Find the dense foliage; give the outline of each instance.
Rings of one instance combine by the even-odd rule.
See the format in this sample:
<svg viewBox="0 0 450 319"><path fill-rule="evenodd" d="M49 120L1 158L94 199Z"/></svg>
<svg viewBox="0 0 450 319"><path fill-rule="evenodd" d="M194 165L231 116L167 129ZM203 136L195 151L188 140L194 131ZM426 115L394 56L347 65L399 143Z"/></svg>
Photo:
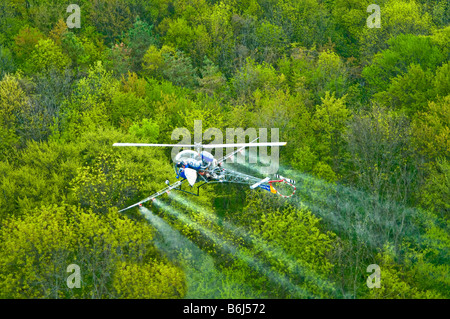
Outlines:
<svg viewBox="0 0 450 319"><path fill-rule="evenodd" d="M67 26L69 0L2 0L0 14L0 298L172 298L195 297L237 298L256 297L285 298L450 298L450 274L450 3L444 0L244 0L169 0L80 0L80 29ZM174 182L169 149L112 148L114 142L177 143L170 138L174 129L185 127L193 134L194 120L202 120L202 129L216 128L225 134L226 128L279 128L280 140L288 142L280 151L280 172L297 180L298 190L293 198L286 200L262 191L252 191L238 185L207 185L199 198L179 194L162 197L146 215L135 210L122 215L118 210L162 188L166 178ZM366 23L372 1L381 6L381 28L369 28ZM68 265L80 265L82 281L81 288L67 287ZM381 288L369 288L366 283L370 263L381 268ZM258 174L257 164L234 168L250 174Z"/></svg>

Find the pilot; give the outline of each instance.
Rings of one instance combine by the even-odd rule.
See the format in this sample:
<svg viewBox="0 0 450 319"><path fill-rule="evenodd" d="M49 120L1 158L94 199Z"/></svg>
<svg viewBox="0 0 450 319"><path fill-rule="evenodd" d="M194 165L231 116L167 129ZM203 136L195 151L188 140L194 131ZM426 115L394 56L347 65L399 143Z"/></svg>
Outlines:
<svg viewBox="0 0 450 319"><path fill-rule="evenodd" d="M186 178L184 172L185 164L181 161L176 164L177 170L177 174L176 178L178 179L181 175L182 178Z"/></svg>
<svg viewBox="0 0 450 319"><path fill-rule="evenodd" d="M178 168L177 177L178 179L181 175L182 178L186 178L184 171L186 168L190 168L195 170L198 171L201 169L201 162L193 159L187 159L189 160L185 160L177 162L176 167Z"/></svg>

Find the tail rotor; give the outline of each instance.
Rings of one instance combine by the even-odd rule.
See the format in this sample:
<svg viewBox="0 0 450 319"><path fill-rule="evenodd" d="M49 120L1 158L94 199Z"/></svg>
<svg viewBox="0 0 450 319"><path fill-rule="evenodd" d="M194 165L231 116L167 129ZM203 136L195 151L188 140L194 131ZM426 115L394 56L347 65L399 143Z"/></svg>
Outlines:
<svg viewBox="0 0 450 319"><path fill-rule="evenodd" d="M289 198L293 196L295 194L296 190L295 181L291 179L284 177L280 175L276 174L275 176L275 180L269 181L270 189L272 193L275 193L284 198Z"/></svg>

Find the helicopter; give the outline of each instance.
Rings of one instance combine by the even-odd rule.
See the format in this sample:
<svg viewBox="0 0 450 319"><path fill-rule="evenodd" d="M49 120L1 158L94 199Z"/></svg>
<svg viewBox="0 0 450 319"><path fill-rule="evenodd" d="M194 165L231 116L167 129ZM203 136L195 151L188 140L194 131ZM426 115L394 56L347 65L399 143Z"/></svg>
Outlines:
<svg viewBox="0 0 450 319"><path fill-rule="evenodd" d="M285 146L287 142L256 142L257 138L249 143L221 144L205 144L200 143L190 144L157 144L135 143L114 143L113 147L170 147L195 148L195 150L185 150L181 151L174 157L173 166L177 179L182 179L170 185L169 179L165 181L167 187L138 202L118 211L121 212L137 206L142 207L143 203L154 200L161 195L167 194L172 190L176 190L198 196L201 187L207 184L218 183L233 183L249 185L251 190L259 188L280 196L286 198L293 196L296 190L295 181L277 174L274 174L273 178L267 177L263 179L253 176L234 171L224 167L225 161L238 153L242 153L246 147L263 146ZM203 149L222 148L235 147L239 148L217 160L210 152ZM187 181L191 187L198 183L197 189L196 193L181 188L182 184ZM282 183L287 185L288 193L277 190L273 184Z"/></svg>

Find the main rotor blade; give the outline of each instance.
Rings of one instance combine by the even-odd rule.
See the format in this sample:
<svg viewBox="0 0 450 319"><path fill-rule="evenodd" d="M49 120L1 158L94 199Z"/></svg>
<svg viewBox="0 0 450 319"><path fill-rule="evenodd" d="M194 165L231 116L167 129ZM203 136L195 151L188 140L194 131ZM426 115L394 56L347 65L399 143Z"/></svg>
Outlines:
<svg viewBox="0 0 450 319"><path fill-rule="evenodd" d="M245 143L223 144L196 144L198 145L192 144L157 144L135 143L114 143L113 146L127 147L131 146L138 147L197 147L209 149L216 148L240 147L255 146L285 146L287 142L263 142L259 143Z"/></svg>
<svg viewBox="0 0 450 319"><path fill-rule="evenodd" d="M202 148L219 148L238 147L265 146L284 146L288 143L284 142L263 142L259 143L245 143L225 144L212 144L202 145Z"/></svg>
<svg viewBox="0 0 450 319"><path fill-rule="evenodd" d="M195 147L196 145L177 144L154 144L136 143L114 143L113 146L121 146L126 147L130 146L141 147Z"/></svg>

